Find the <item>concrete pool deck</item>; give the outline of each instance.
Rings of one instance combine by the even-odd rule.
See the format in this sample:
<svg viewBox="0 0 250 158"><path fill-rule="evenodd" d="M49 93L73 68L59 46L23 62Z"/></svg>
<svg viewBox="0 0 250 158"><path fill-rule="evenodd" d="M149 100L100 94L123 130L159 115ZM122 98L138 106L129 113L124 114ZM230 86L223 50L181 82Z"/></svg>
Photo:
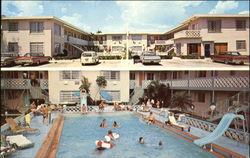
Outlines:
<svg viewBox="0 0 250 158"><path fill-rule="evenodd" d="M38 134L25 134L26 137L31 141L35 143L35 146L31 148L20 150L14 153L7 157L16 158L31 158L35 157L40 148L49 132L51 128L52 124L44 125L42 122L42 116L37 116L33 118L32 117L31 126L31 127L36 128L38 128L40 132L38 136ZM249 146L246 144L236 142L223 136L222 136L214 142L213 143L235 152L246 157L249 157ZM191 131L187 133L199 137L203 137L210 133L208 132L195 127L191 127ZM162 122L166 122L164 117L157 114L155 114L156 119ZM109 106L111 107L106 108L104 112L104 113L113 112L113 106ZM52 119L55 119L59 113L60 112L53 112L52 115ZM145 115L148 115L148 113L142 112L138 112ZM98 112L97 108L93 111ZM66 114L70 114L72 113L68 113Z"/></svg>

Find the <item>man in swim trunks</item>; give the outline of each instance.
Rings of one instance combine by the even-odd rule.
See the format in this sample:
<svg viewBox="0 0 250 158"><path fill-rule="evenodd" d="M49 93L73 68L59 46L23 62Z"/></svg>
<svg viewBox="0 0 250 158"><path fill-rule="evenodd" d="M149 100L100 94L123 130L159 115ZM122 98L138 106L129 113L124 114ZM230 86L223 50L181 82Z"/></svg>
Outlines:
<svg viewBox="0 0 250 158"><path fill-rule="evenodd" d="M153 123L154 123L155 118L152 111L151 113L150 111L150 114L148 118L149 119L147 123L150 125Z"/></svg>

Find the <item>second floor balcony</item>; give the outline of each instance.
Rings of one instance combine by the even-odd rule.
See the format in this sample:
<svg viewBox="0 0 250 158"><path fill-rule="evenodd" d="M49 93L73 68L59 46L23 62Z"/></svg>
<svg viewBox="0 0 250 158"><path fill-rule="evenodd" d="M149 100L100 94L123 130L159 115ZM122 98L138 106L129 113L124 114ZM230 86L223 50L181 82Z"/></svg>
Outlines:
<svg viewBox="0 0 250 158"><path fill-rule="evenodd" d="M183 30L174 34L174 39L187 38L201 38L200 30Z"/></svg>
<svg viewBox="0 0 250 158"><path fill-rule="evenodd" d="M174 41L171 39L167 40L155 40L155 45L167 45L174 44Z"/></svg>
<svg viewBox="0 0 250 158"><path fill-rule="evenodd" d="M94 45L96 46L103 45L107 45L107 41L93 41Z"/></svg>
<svg viewBox="0 0 250 158"><path fill-rule="evenodd" d="M1 89L29 89L31 88L33 83L31 82L34 82L30 79L1 79ZM41 89L48 89L48 79L36 79L36 84L40 85Z"/></svg>
<svg viewBox="0 0 250 158"><path fill-rule="evenodd" d="M249 77L247 76L232 76L228 77L206 77L200 78L182 79L164 80L160 80L161 83L168 84L171 89L182 90L206 90L235 91L248 91L249 89ZM149 84L150 84L151 80L143 80L142 83L142 88L146 89ZM136 87L136 85L133 80L133 82L130 82L130 88L132 89Z"/></svg>
<svg viewBox="0 0 250 158"><path fill-rule="evenodd" d="M80 45L87 46L88 45L88 41L86 40L81 39L77 38L67 35L67 37L66 35L64 39L66 43L68 43Z"/></svg>

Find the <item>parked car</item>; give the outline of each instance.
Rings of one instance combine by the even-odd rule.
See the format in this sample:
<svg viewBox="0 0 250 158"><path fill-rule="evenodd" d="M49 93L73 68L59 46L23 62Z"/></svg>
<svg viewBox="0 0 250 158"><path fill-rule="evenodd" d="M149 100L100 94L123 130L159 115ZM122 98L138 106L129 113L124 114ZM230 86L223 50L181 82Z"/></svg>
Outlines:
<svg viewBox="0 0 250 158"><path fill-rule="evenodd" d="M1 53L1 66L11 66L15 65L15 59L20 56L16 53Z"/></svg>
<svg viewBox="0 0 250 158"><path fill-rule="evenodd" d="M248 62L249 61L249 57L248 56L244 56L239 53L240 52L234 51L229 51L225 52L221 52L217 55L213 55L211 56L212 60L212 61L217 62L224 62L226 64L230 63L234 64L232 63L237 64L244 64L244 62Z"/></svg>
<svg viewBox="0 0 250 158"><path fill-rule="evenodd" d="M152 63L159 64L161 60L160 56L156 55L156 52L143 52L140 57L140 59L143 64L145 64L149 63L147 64L151 63L154 64Z"/></svg>
<svg viewBox="0 0 250 158"><path fill-rule="evenodd" d="M15 59L15 63L23 66L26 65L39 65L43 63L48 63L51 58L52 57L47 56L43 56L45 55L41 53L26 53L23 57L19 57Z"/></svg>
<svg viewBox="0 0 250 158"><path fill-rule="evenodd" d="M82 65L89 64L97 64L99 61L99 57L98 57L96 52L92 51L86 51L82 53L81 58L81 63Z"/></svg>

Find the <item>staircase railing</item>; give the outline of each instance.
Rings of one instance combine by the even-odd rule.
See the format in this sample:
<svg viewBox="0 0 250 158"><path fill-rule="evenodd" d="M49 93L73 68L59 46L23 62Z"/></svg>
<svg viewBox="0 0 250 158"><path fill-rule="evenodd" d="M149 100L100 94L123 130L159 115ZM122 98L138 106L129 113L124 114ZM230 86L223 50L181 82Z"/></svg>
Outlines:
<svg viewBox="0 0 250 158"><path fill-rule="evenodd" d="M139 98L142 97L144 90L140 87L136 87L134 90L134 92L132 92L131 97L129 104L132 105L133 105L139 102Z"/></svg>

